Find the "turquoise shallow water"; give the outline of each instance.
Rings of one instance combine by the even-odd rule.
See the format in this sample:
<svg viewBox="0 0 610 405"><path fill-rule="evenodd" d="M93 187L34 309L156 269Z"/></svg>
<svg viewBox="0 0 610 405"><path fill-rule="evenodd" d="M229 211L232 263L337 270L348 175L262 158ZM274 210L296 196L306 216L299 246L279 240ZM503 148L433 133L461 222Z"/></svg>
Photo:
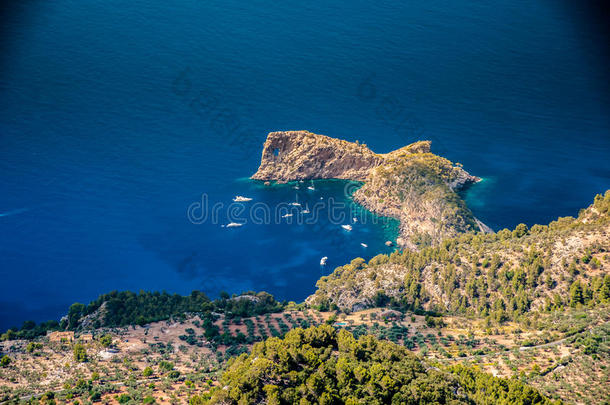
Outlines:
<svg viewBox="0 0 610 405"><path fill-rule="evenodd" d="M193 224L187 216L188 207L207 196L209 202L228 204L237 193L269 205L297 200L311 204L320 197L343 202L346 215L351 209L342 183L321 183L314 194L287 186L268 189L244 180L256 170L267 131L301 128L370 145L374 151L387 152L419 139L432 139L433 151L463 164L471 173L486 178L465 195L476 215L495 229L572 215L610 185L610 129L607 66L599 48L605 34L584 11L561 2L492 1L484 3L429 1L421 4L355 1L351 2L185 1L178 4L158 1L17 1L3 10L0 39L0 274L4 288L0 303L0 327L61 316L72 301L85 302L110 289L164 289L182 294L200 288L215 296L221 289L236 293L245 289L268 290L282 299L301 300L311 292L318 277L356 256L372 257L392 233L392 225L357 223L350 234L325 216L315 224L247 224L238 228L225 228L228 212L215 223ZM321 256L330 257L326 269L319 266Z"/></svg>

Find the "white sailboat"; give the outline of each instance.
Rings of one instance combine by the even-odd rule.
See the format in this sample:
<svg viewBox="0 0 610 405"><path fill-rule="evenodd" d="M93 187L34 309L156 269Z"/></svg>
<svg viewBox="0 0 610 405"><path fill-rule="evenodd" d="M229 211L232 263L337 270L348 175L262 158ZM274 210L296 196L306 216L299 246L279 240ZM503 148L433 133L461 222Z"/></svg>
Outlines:
<svg viewBox="0 0 610 405"><path fill-rule="evenodd" d="M291 203L292 206L295 206L300 207L301 205L298 201L298 195L295 195L295 197L296 201Z"/></svg>

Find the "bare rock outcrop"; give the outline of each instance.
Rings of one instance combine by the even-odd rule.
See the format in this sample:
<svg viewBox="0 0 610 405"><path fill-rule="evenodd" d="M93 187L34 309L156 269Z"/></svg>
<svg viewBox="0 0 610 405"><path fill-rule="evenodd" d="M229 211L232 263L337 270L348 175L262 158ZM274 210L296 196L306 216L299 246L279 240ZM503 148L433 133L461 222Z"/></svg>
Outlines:
<svg viewBox="0 0 610 405"><path fill-rule="evenodd" d="M386 154L376 154L363 144L350 142L312 133L307 131L282 131L269 133L263 149L260 167L251 179L283 182L308 179L345 179L361 181L365 184L351 196L358 202L373 212L401 220L400 235L397 242L400 246L415 249L419 246L439 243L443 239L461 232L484 230L456 192L479 179L465 171L461 166L431 153L429 141L420 141Z"/></svg>
<svg viewBox="0 0 610 405"><path fill-rule="evenodd" d="M374 153L364 145L331 138L323 135L319 135L306 131L283 131L269 133L263 149L260 168L251 178L261 180L274 180L280 182L305 179L335 179L365 180L372 168L378 166L383 160L381 156Z"/></svg>

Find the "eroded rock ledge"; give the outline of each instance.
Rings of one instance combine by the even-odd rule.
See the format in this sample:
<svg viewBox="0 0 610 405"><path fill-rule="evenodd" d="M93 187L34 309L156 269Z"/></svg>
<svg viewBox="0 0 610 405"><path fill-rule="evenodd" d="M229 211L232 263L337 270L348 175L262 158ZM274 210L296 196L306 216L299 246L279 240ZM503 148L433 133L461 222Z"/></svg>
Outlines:
<svg viewBox="0 0 610 405"><path fill-rule="evenodd" d="M304 131L283 131L269 133L263 149L260 167L251 179L283 182L308 179L345 179L363 181L364 185L353 194L353 199L375 213L400 220L400 235L397 242L401 247L415 249L421 246L437 244L443 239L461 232L485 230L456 192L480 179L463 170L462 166L430 153L430 141L420 141L386 154L373 153L366 145L333 138Z"/></svg>

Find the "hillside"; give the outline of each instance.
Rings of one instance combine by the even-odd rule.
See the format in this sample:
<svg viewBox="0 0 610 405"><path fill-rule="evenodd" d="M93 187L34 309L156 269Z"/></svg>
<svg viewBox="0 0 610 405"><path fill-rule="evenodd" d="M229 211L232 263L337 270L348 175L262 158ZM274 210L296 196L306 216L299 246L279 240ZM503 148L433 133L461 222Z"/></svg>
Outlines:
<svg viewBox="0 0 610 405"><path fill-rule="evenodd" d="M479 180L465 171L461 166L431 153L429 141L420 141L386 154L373 153L365 144L349 142L305 131L270 132L264 145L260 167L251 178L256 180L285 182L293 180L314 179L349 179L363 182L363 186L353 194L354 200L375 213L400 220L400 235L396 242L402 247L416 249L422 245L439 243L443 239L468 231L489 230L475 218L457 192Z"/></svg>
<svg viewBox="0 0 610 405"><path fill-rule="evenodd" d="M349 264L339 267L331 274L318 280L317 291L305 301L322 309L335 308L345 311L353 311L369 307L390 305L415 310L425 310L449 313L475 314L495 322L515 319L534 310L539 311L557 309L567 306L591 305L610 302L610 191L603 196L597 195L592 205L581 212L577 218L561 218L546 226L536 225L529 229L522 223L514 231L504 230L489 234L467 234L443 241L440 246L423 248L419 251L396 252L389 256L379 255L367 262L360 258L355 259Z"/></svg>
<svg viewBox="0 0 610 405"><path fill-rule="evenodd" d="M289 303L281 312L244 317L219 316L211 323L206 313L180 315L167 320L143 325L84 330L76 333L76 341L52 341L48 337L0 342L0 352L6 353L11 363L0 368L0 401L20 402L31 397L48 398L52 395L58 403L85 402L99 396L103 402L115 403L119 401L169 403L200 403L219 382L219 378L231 358L251 350L252 344L273 337L282 337L291 329L330 324L358 338L369 335L399 345L412 353L425 364L441 369L456 365L476 368L496 376L515 378L535 387L547 397L573 403L596 403L596 399L609 396L606 380L610 377L609 317L608 306L595 308L572 308L542 314L530 328L510 322L489 329L482 320L461 316L433 317L415 314L409 311L394 313L383 308L344 314L320 311ZM84 355L77 358L73 355L80 346ZM90 331L94 337L92 341L82 341ZM129 295L123 294L113 298L130 300ZM144 295L138 299L152 301L149 296Z"/></svg>
<svg viewBox="0 0 610 405"><path fill-rule="evenodd" d="M553 400L590 405L610 396L607 383L610 376L610 251L610 190L574 217L561 218L547 225L524 226L488 234L467 233L438 243L419 243L419 249L380 255L367 262L358 258L319 280L316 292L303 303L279 302L266 292L250 292L211 300L198 290L187 296L154 292L110 292L87 304L73 303L64 319L37 324L29 321L0 335L0 400L12 403L191 403L394 403L548 403ZM57 339L46 331L67 331L69 338Z"/></svg>

